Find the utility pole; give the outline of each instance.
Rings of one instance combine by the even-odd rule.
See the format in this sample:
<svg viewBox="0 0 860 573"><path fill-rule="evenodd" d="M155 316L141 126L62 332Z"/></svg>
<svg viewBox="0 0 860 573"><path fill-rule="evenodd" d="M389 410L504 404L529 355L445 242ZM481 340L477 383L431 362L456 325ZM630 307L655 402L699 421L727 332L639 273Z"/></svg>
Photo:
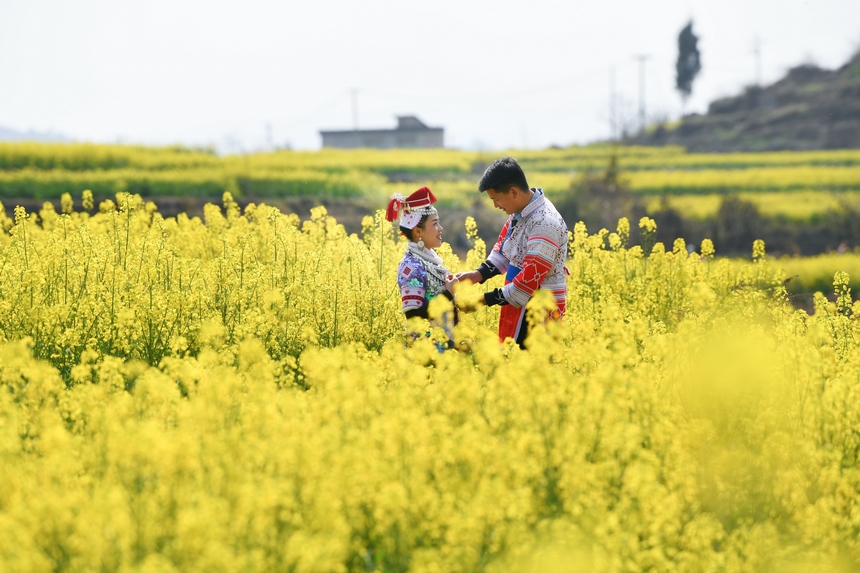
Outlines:
<svg viewBox="0 0 860 573"><path fill-rule="evenodd" d="M756 86L761 87L762 85L762 77L761 54L761 43L758 34L756 34L754 41L753 53L755 57L756 73Z"/></svg>
<svg viewBox="0 0 860 573"><path fill-rule="evenodd" d="M272 125L269 121L266 125L266 135L267 151L272 151L274 150Z"/></svg>
<svg viewBox="0 0 860 573"><path fill-rule="evenodd" d="M614 66L610 68L609 87L609 115L610 137L613 141L617 139L617 127L615 81L615 68Z"/></svg>
<svg viewBox="0 0 860 573"><path fill-rule="evenodd" d="M639 61L639 115L640 131L644 131L646 124L645 92L645 63L650 57L649 55L641 54L634 57Z"/></svg>
<svg viewBox="0 0 860 573"><path fill-rule="evenodd" d="M353 124L353 140L352 147L362 147L362 143L360 140L360 136L358 132L359 128L358 101L358 92L357 88L352 88L351 93Z"/></svg>
<svg viewBox="0 0 860 573"><path fill-rule="evenodd" d="M353 123L353 127L354 131L358 131L359 127L358 102L358 91L355 87L351 90L352 96L352 107Z"/></svg>

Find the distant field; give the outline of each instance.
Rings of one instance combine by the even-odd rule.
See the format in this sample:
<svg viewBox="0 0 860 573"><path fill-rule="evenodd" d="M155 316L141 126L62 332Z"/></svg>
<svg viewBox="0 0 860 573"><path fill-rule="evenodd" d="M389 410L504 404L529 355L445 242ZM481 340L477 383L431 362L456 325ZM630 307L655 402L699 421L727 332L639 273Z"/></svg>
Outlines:
<svg viewBox="0 0 860 573"><path fill-rule="evenodd" d="M837 192L814 190L802 190L787 192L744 192L735 194L738 198L753 203L762 215L790 222L804 223L812 221L831 211L838 211L847 205L860 207L860 192L853 191L845 192ZM713 218L717 213L725 194L718 193L700 194L684 194L667 197L666 202L669 206L688 218L701 221ZM662 208L662 196L653 196L646 203L650 212L655 212Z"/></svg>
<svg viewBox="0 0 860 573"><path fill-rule="evenodd" d="M827 294L832 292L834 275L839 271L847 273L851 277L860 278L860 252L841 254L825 254L809 257L783 257L773 260L772 265L783 272L786 279L790 279L786 286L790 293L806 293L821 292Z"/></svg>
<svg viewBox="0 0 860 573"><path fill-rule="evenodd" d="M97 198L108 198L119 192L132 192L145 197L190 197L218 199L225 190L238 197L259 199L293 197L339 198L362 197L383 203L392 192L407 194L420 185L430 185L444 205L466 209L474 200L480 172L501 153L517 156L529 175L531 183L556 196L567 191L575 177L585 172L600 173L615 154L623 179L634 194L650 197L645 203L650 213L669 206L691 220L713 219L724 196L731 194L755 204L763 215L791 222L810 222L825 213L860 204L860 150L715 154L687 153L681 148L614 147L599 145L541 150L512 150L505 152L468 152L455 150L323 150L315 152L286 151L220 157L208 151L183 148L80 144L0 143L0 197L10 209L16 199L57 200L65 192L77 197L85 189L91 189Z"/></svg>

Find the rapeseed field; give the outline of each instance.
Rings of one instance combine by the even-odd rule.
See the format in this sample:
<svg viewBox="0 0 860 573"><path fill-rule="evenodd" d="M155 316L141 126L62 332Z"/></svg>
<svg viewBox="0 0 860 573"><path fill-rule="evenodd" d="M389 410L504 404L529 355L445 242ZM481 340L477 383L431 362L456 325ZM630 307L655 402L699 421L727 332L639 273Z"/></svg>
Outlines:
<svg viewBox="0 0 860 573"><path fill-rule="evenodd" d="M320 207L305 221L261 204L240 209L229 192L201 218L162 218L154 204L127 192L95 205L91 192L30 214L19 208L0 223L0 571L384 571L388 572L517 571L855 571L860 563L860 357L857 312L846 273L835 274L831 299L817 293L813 316L788 304L783 271L772 264L759 240L746 264L717 259L708 240L690 253L685 242L654 243L654 221L638 220L643 245L628 247L632 225L624 218L613 231L574 226L570 235L568 314L564 323L543 325L545 298L534 298L528 351L496 341L494 308L466 315L454 333L458 349L440 353L432 340L441 334L424 324L430 335L407 346L394 273L405 246L379 212L351 236ZM486 246L468 220L472 249L462 261L445 245L439 252L451 270L472 269L485 258Z"/></svg>

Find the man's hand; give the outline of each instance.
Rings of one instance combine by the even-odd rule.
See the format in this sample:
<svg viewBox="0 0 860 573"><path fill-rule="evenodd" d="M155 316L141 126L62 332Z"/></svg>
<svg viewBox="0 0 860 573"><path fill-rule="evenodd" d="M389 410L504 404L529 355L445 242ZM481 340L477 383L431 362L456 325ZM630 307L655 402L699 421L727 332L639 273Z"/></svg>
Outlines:
<svg viewBox="0 0 860 573"><path fill-rule="evenodd" d="M485 298L483 294L480 295L460 296L455 297L454 302L455 306L461 311L465 313L473 312L480 307L485 306Z"/></svg>
<svg viewBox="0 0 860 573"><path fill-rule="evenodd" d="M481 283L482 278L481 274L476 270L473 271L457 273L455 276L456 279L460 281L467 281L473 284Z"/></svg>

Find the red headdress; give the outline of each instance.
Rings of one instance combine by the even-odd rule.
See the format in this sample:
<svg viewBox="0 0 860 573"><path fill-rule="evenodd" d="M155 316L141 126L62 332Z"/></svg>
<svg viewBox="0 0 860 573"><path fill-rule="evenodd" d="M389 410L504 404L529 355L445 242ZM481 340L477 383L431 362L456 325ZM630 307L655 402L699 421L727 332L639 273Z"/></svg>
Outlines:
<svg viewBox="0 0 860 573"><path fill-rule="evenodd" d="M415 228L418 224L423 216L437 213L436 209L432 206L437 200L430 189L425 186L417 190L405 198L399 194L392 195L387 207L386 214L386 218L389 222L393 222L402 211L400 226L410 229Z"/></svg>

